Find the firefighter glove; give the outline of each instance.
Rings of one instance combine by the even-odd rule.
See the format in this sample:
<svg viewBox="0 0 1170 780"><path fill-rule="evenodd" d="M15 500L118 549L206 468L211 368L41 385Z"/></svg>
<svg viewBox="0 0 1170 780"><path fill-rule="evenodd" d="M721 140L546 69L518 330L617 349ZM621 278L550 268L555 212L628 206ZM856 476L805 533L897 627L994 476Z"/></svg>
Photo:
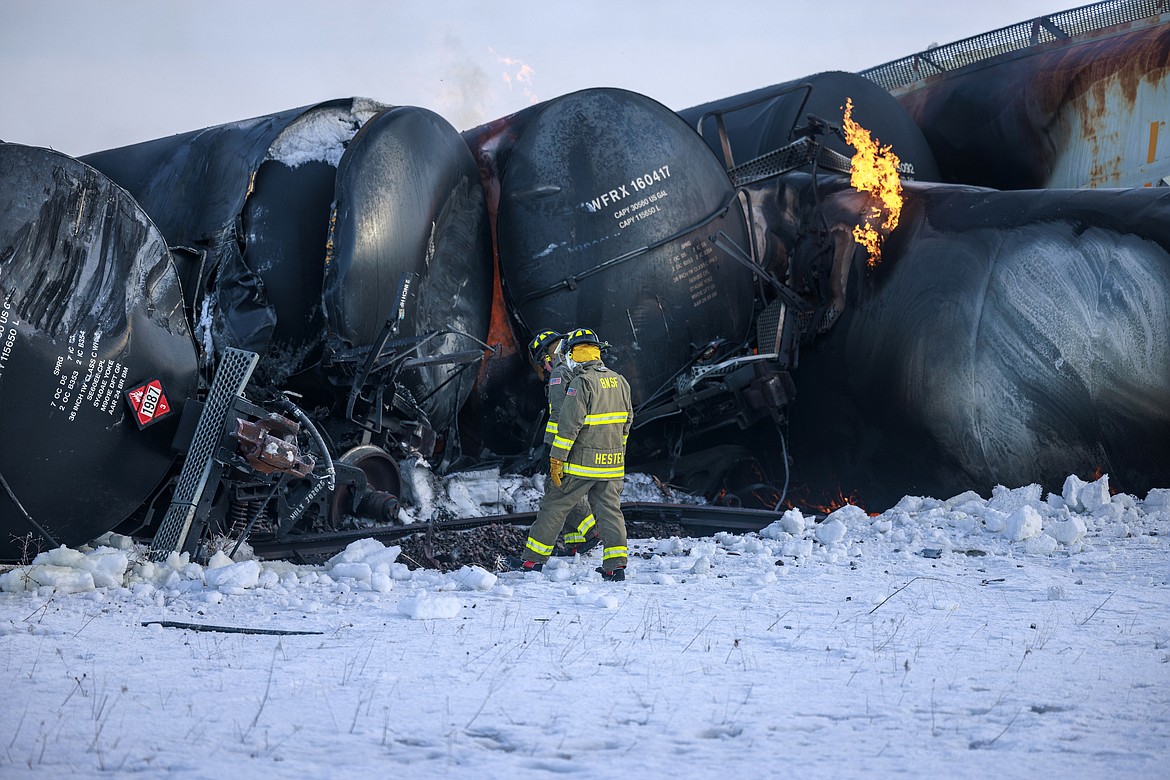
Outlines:
<svg viewBox="0 0 1170 780"><path fill-rule="evenodd" d="M563 461L555 458L550 457L550 479L554 485L559 487L562 483L563 471Z"/></svg>

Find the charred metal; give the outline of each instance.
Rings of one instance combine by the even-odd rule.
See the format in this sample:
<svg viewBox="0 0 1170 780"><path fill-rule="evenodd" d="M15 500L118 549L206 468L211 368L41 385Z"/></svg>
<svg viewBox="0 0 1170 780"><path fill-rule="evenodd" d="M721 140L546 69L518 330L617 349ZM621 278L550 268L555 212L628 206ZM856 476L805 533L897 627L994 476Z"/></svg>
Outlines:
<svg viewBox="0 0 1170 780"><path fill-rule="evenodd" d="M400 520L404 488L399 462L422 460L440 476L489 467L527 475L539 468L545 391L524 346L536 331L591 325L611 344L605 360L630 381L635 417L624 466L712 501L706 508L632 507L643 514L755 528L785 506L822 507L843 494L875 510L910 494L951 495L995 484L1038 484L1055 491L1067 475L1109 472L1112 484L1131 493L1170 485L1170 196L1170 145L1142 105L1170 114L1170 25L1156 0L1075 8L854 74L828 71L676 112L643 95L616 89L582 89L462 133L427 109L344 98L73 159L40 147L0 144L0 559L22 556L28 537L49 545L85 543L111 530L151 539L154 555L183 551L199 557L249 541L266 550L321 549L363 536L394 538L413 531ZM885 193L853 180L862 154L857 125L893 157ZM335 145L307 150L319 122L347 129ZM871 225L896 192L899 220ZM1141 143L1109 145L1120 126ZM451 519L443 527L473 527L483 520Z"/></svg>

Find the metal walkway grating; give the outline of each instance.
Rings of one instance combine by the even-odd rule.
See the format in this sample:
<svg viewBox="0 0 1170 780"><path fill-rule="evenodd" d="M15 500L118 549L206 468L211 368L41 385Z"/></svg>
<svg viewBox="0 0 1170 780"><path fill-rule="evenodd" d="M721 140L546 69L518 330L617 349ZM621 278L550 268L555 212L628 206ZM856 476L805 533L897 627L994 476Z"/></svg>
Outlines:
<svg viewBox="0 0 1170 780"><path fill-rule="evenodd" d="M163 560L172 552L181 550L195 518L195 513L207 483L226 422L227 415L247 384L258 361L258 354L228 347L220 362L177 483L175 492L162 523L151 544L151 559Z"/></svg>

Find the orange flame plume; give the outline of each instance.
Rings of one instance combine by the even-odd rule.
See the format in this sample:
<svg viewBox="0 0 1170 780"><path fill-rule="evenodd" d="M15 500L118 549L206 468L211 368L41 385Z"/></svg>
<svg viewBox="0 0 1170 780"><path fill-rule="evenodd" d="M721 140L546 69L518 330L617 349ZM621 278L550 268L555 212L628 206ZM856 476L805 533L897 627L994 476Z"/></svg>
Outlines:
<svg viewBox="0 0 1170 780"><path fill-rule="evenodd" d="M496 61L507 68L502 75L503 79L508 86L509 90L513 89L513 83L519 85L524 96L528 99L530 104L538 103L538 99L533 89L535 77L535 70L519 59L498 54L493 48L488 50L496 57Z"/></svg>
<svg viewBox="0 0 1170 780"><path fill-rule="evenodd" d="M872 267L880 260L882 240L897 227L903 203L902 190L898 169L900 161L889 145L880 146L868 131L852 119L852 98L847 98L843 123L846 142L856 150L851 163L851 185L857 191L870 193L878 201L878 205L872 205L864 217L864 224L855 226L853 232L855 240L866 248L869 255L868 264Z"/></svg>

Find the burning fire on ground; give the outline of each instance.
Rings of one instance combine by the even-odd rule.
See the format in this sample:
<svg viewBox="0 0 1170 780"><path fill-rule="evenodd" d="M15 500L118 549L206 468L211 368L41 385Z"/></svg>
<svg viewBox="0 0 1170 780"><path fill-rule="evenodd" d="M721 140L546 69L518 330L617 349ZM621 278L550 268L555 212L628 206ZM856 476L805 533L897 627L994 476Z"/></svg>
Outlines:
<svg viewBox="0 0 1170 780"><path fill-rule="evenodd" d="M903 202L902 189L898 170L900 161L889 145L880 146L867 130L852 119L852 99L847 97L843 125L846 142L856 150L851 162L851 186L860 192L870 193L877 201L877 205L871 205L864 217L863 224L854 227L853 234L856 241L865 247L869 255L868 264L872 267L880 260L882 243L885 237L897 227Z"/></svg>

